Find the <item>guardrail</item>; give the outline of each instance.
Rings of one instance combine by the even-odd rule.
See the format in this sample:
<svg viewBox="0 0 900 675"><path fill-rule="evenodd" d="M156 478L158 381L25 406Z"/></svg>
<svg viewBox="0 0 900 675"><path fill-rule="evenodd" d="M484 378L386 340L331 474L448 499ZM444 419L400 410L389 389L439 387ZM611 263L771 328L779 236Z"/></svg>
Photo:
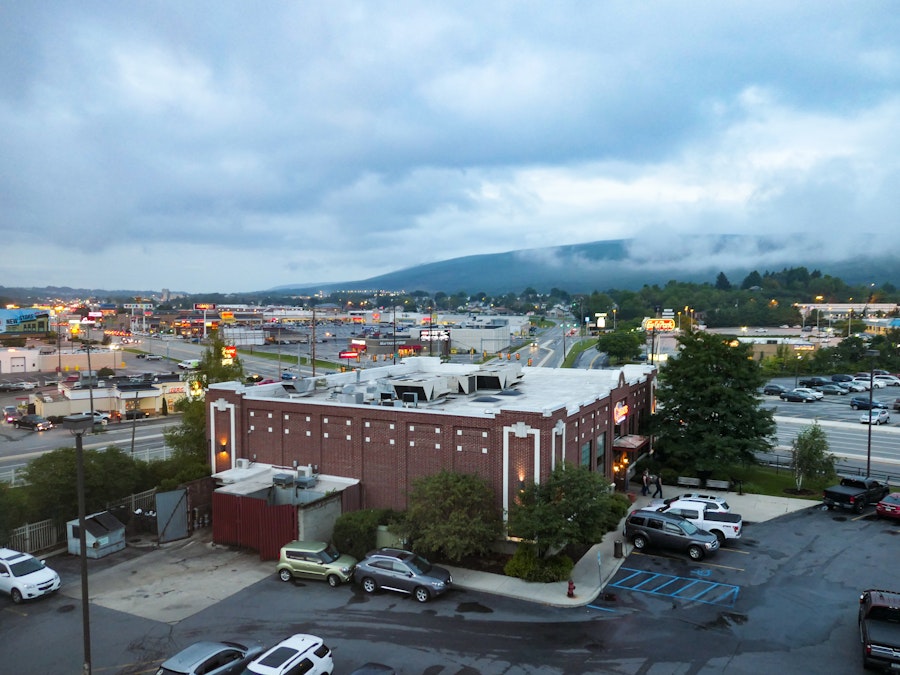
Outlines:
<svg viewBox="0 0 900 675"><path fill-rule="evenodd" d="M761 464L774 468L778 471L783 470L788 472L792 471L792 460L790 455L782 455L774 453L768 453L758 457ZM849 476L865 476L865 472L864 468L841 462L836 462L834 466L837 474ZM888 484L896 485L900 485L900 475L895 475L873 471L870 476Z"/></svg>

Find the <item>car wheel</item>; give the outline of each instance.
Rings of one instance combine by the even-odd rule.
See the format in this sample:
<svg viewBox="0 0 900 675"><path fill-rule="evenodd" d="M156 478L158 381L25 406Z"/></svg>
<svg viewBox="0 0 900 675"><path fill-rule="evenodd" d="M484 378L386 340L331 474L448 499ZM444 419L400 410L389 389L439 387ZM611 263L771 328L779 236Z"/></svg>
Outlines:
<svg viewBox="0 0 900 675"><path fill-rule="evenodd" d="M854 509L855 513L859 514L862 513L866 504L865 500L858 500L854 505Z"/></svg>
<svg viewBox="0 0 900 675"><path fill-rule="evenodd" d="M711 533L715 535L717 537L720 547L724 545L725 543L725 538L724 534L720 531L716 530L711 531Z"/></svg>
<svg viewBox="0 0 900 675"><path fill-rule="evenodd" d="M430 592L424 587L420 586L415 589L414 594L415 597L418 602L423 603L430 601Z"/></svg>
<svg viewBox="0 0 900 675"><path fill-rule="evenodd" d="M857 410L858 409L858 405L854 403L851 403L850 406L853 410Z"/></svg>
<svg viewBox="0 0 900 675"><path fill-rule="evenodd" d="M367 577L363 579L362 584L363 590L367 593L375 593L379 587L376 582L373 578Z"/></svg>
<svg viewBox="0 0 900 675"><path fill-rule="evenodd" d="M23 597L19 589L13 588L11 592L11 598L14 604L21 604L23 601Z"/></svg>
<svg viewBox="0 0 900 675"><path fill-rule="evenodd" d="M279 571L279 577L283 582L287 582L291 581L292 577L292 573L287 569L283 569Z"/></svg>
<svg viewBox="0 0 900 675"><path fill-rule="evenodd" d="M328 584L333 588L339 586L341 582L340 578L336 575L332 574L327 576L327 580Z"/></svg>
<svg viewBox="0 0 900 675"><path fill-rule="evenodd" d="M688 549L688 554L692 560L698 561L703 559L704 555L703 549L699 546L695 545L691 545Z"/></svg>
<svg viewBox="0 0 900 675"><path fill-rule="evenodd" d="M638 535L633 538L633 544L634 548L640 551L644 550L647 546L647 542L646 538L640 535Z"/></svg>

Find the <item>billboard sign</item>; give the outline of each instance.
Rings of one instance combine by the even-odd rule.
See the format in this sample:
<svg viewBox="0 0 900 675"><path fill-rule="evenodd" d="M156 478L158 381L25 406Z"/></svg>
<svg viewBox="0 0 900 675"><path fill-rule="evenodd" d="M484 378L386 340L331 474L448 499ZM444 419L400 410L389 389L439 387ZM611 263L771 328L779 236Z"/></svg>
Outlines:
<svg viewBox="0 0 900 675"><path fill-rule="evenodd" d="M195 311L203 311L216 310L218 304L212 303L195 303L193 306Z"/></svg>
<svg viewBox="0 0 900 675"><path fill-rule="evenodd" d="M675 330L676 325L674 319L668 318L645 318L642 325L643 329L647 331L666 332Z"/></svg>

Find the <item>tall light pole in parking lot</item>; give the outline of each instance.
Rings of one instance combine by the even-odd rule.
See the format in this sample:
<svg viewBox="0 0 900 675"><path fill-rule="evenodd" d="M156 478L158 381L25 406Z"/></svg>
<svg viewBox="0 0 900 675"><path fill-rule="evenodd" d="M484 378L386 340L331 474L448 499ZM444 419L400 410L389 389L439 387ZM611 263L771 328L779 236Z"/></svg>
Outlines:
<svg viewBox="0 0 900 675"><path fill-rule="evenodd" d="M93 427L93 414L75 414L63 418L63 426L76 436L76 455L78 510L82 609L83 651L84 655L83 668L84 675L91 675L91 661L90 615L89 608L88 577L87 563L85 490L83 448L83 433Z"/></svg>
<svg viewBox="0 0 900 675"><path fill-rule="evenodd" d="M870 370L868 422L867 437L867 450L866 477L870 476L871 464L872 431L873 421L873 400L874 378L874 370L875 360L880 354L879 350L874 349L870 349L866 351L866 356L870 357Z"/></svg>

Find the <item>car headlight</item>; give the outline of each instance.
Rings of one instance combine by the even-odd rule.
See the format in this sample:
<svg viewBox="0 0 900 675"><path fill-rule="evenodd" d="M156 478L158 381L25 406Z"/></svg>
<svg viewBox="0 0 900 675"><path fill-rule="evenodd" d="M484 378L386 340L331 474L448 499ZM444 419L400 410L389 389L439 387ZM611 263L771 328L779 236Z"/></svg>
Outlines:
<svg viewBox="0 0 900 675"><path fill-rule="evenodd" d="M707 542L706 544L705 542L705 547L708 549L712 547L712 542Z"/></svg>
<svg viewBox="0 0 900 675"><path fill-rule="evenodd" d="M442 581L438 580L431 581L431 585L436 588L440 588L444 586L446 584Z"/></svg>
<svg viewBox="0 0 900 675"><path fill-rule="evenodd" d="M339 569L344 574L348 574L352 571L352 567L345 566Z"/></svg>

